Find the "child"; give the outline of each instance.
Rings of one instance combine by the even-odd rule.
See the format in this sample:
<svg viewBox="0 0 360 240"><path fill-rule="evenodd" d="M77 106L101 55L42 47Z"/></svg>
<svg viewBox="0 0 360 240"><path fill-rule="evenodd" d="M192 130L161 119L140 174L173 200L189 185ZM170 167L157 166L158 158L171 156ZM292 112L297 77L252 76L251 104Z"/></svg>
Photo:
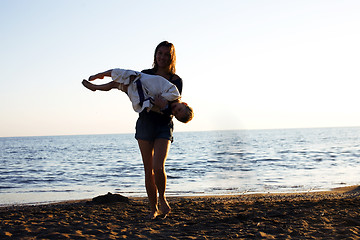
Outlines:
<svg viewBox="0 0 360 240"><path fill-rule="evenodd" d="M145 109L160 112L160 108L153 104L155 96L160 96L168 101L172 112L176 119L184 123L189 122L193 117L193 110L184 102L180 102L180 95L176 87L166 79L157 75L151 75L131 70L119 69L113 69L89 77L89 81L83 79L82 83L85 87L93 91L99 90L104 91L108 91L114 88L117 88L127 93L132 103L134 110L139 113ZM96 85L89 82L98 79L102 79L105 77L111 77L113 81L102 85Z"/></svg>

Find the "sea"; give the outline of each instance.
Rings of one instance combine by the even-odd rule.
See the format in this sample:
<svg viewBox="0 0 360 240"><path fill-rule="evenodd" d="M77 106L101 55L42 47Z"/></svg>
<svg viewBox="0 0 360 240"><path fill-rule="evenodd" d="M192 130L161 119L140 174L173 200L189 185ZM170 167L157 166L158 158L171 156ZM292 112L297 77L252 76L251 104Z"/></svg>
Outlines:
<svg viewBox="0 0 360 240"><path fill-rule="evenodd" d="M166 162L167 182L167 196L188 196L295 192L324 191L334 188L360 184L360 127L350 127L346 128L321 128L299 129L208 131L200 132L174 132L174 139ZM130 197L146 197L143 166L139 149L133 134L110 134L102 135L39 136L35 137L0 137L0 206L28 204L39 204L69 200L88 199L111 192Z"/></svg>

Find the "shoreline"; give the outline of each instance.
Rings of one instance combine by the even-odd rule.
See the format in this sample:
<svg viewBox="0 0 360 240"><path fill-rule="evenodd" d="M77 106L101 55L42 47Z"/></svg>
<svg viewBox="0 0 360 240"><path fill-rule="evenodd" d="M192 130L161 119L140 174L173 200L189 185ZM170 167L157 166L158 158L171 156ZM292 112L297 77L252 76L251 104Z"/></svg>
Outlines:
<svg viewBox="0 0 360 240"><path fill-rule="evenodd" d="M360 188L360 185L351 185L353 186L338 187L325 190L309 190L289 192L246 192L240 193L218 194L205 194L183 195L168 195L167 198L215 198L219 197L248 196L257 196L280 195L287 195L310 194L314 194L312 193L320 194L339 193L343 193L351 191L356 191L356 188ZM77 202L82 202L91 201L92 198L81 198L79 199L70 199L42 201L42 202L37 201L33 202L17 203L6 203L0 204L0 208L14 207L35 206L39 206L57 204L63 204ZM148 198L146 196L142 197L135 197L129 196L128 199L135 199L139 200ZM121 192L121 195L125 196L127 195Z"/></svg>
<svg viewBox="0 0 360 240"><path fill-rule="evenodd" d="M240 195L167 197L172 210L166 219L149 220L145 218L149 212L147 197L131 197L129 202L119 202L108 204L95 204L86 200L63 201L63 202L39 205L0 207L0 239L53 239L57 238L74 239L117 239L121 238L134 239L243 239L254 238L258 239L313 238L346 238L355 239L360 237L360 186L350 186L335 189L331 191L300 193L271 193Z"/></svg>

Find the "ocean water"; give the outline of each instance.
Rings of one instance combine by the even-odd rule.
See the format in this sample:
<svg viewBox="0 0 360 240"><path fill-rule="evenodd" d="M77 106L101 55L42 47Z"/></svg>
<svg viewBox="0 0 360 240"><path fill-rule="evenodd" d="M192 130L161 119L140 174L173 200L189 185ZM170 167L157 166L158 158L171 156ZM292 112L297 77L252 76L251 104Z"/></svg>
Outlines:
<svg viewBox="0 0 360 240"><path fill-rule="evenodd" d="M271 192L298 192L320 190L326 190L337 187L360 184L360 128L348 128L289 129L273 130L247 130L196 132L183 132L174 134L175 140L171 147L166 164L166 169L168 178L167 195L172 196L235 194ZM133 134L54 136L0 138L0 205L39 203L67 200L91 198L108 192L117 193L127 196L146 196L143 168L140 152Z"/></svg>

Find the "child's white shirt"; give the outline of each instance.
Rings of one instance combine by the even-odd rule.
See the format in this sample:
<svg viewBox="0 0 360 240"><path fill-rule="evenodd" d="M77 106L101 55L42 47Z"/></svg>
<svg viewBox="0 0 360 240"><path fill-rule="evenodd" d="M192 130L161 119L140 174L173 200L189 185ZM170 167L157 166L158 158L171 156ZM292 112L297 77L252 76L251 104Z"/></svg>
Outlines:
<svg viewBox="0 0 360 240"><path fill-rule="evenodd" d="M180 94L176 86L163 77L156 75L151 75L131 70L120 69L118 68L112 70L111 76L113 81L123 84L128 85L128 95L132 103L133 109L138 113L142 112L146 107L149 112L151 110L158 111L151 102L150 99L154 99L155 95L160 95L168 101L172 101L176 100L180 98ZM137 87L136 81L140 80L141 82L145 100L141 107L139 93ZM130 81L130 75L135 75L136 77L134 81Z"/></svg>

